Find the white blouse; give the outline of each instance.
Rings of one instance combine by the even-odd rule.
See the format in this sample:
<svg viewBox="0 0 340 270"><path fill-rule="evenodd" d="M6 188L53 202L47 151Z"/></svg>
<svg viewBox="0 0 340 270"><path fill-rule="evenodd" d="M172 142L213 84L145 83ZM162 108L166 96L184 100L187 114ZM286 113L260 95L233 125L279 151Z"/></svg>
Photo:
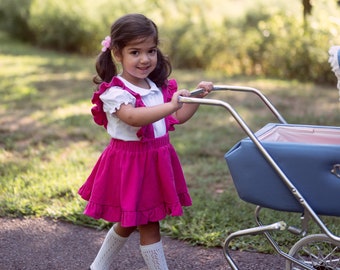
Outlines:
<svg viewBox="0 0 340 270"><path fill-rule="evenodd" d="M103 103L103 109L106 114L108 120L107 131L110 136L114 138L126 141L140 141L136 134L140 127L134 127L127 124L119 119L115 114L116 111L119 110L122 104L131 104L135 106L136 99L128 91L124 90L117 86L115 86L106 90L100 97ZM118 76L128 88L140 95L145 106L149 107L165 103L164 102L163 95L161 91L155 84L155 83L148 79L147 80L150 86L150 89L141 88L134 85L130 83L126 80L119 76ZM160 120L153 123L154 133L156 138L162 136L166 134L165 119L164 118Z"/></svg>

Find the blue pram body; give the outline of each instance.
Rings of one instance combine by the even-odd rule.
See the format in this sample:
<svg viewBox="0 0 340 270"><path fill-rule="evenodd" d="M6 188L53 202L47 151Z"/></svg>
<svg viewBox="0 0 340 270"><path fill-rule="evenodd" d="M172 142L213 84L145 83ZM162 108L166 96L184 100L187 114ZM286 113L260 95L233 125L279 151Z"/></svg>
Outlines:
<svg viewBox="0 0 340 270"><path fill-rule="evenodd" d="M264 147L297 189L311 206L317 214L322 215L340 216L340 179L332 173L333 166L340 163L340 127L279 124L268 124L255 134ZM240 198L248 202L268 208L292 212L303 212L304 209L261 154L250 138L245 138L235 145L231 150L226 153L225 157L237 191Z"/></svg>

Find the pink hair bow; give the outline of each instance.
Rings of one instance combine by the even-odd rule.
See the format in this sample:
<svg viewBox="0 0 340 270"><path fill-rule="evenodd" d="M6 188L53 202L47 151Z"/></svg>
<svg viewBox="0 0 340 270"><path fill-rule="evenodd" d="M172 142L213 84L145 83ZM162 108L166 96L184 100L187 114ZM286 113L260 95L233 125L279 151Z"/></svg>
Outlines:
<svg viewBox="0 0 340 270"><path fill-rule="evenodd" d="M109 50L111 43L111 38L110 36L106 36L105 38L101 43L102 47L103 46L101 50L103 51L101 52L105 52L108 48Z"/></svg>

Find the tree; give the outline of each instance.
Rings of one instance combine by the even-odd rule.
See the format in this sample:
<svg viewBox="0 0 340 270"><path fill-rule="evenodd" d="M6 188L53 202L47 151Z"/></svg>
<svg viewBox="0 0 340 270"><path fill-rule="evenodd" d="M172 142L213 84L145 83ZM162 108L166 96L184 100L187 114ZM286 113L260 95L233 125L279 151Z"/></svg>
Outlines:
<svg viewBox="0 0 340 270"><path fill-rule="evenodd" d="M312 6L313 8L311 1L312 0L302 0L303 8L303 15L305 22L308 15L309 17L312 13Z"/></svg>

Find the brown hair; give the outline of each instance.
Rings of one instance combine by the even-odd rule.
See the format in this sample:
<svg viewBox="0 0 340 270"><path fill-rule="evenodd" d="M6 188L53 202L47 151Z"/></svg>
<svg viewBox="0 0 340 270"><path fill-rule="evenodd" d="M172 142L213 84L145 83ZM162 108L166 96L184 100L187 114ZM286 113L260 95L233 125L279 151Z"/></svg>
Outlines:
<svg viewBox="0 0 340 270"><path fill-rule="evenodd" d="M110 82L113 77L117 75L117 67L111 55L111 50L114 49L121 53L123 48L131 42L152 37L153 37L156 45L159 45L158 28L154 22L141 14L127 14L114 22L111 27L111 43L109 49L99 54L96 63L96 67L97 75L93 78L93 82L97 84L104 82ZM157 53L157 64L155 69L150 73L149 77L159 88L166 82L171 73L172 69L171 65L167 57L166 58L158 48Z"/></svg>

